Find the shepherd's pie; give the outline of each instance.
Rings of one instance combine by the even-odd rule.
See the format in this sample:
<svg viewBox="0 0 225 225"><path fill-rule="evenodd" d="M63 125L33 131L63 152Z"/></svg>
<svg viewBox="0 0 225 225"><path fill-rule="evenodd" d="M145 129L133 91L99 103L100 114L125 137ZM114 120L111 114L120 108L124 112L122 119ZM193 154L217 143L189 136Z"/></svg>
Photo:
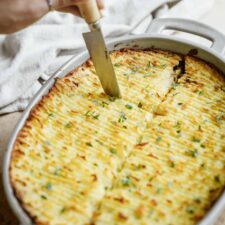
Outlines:
<svg viewBox="0 0 225 225"><path fill-rule="evenodd" d="M212 66L205 62L192 56L185 56L161 50L131 50L125 49L111 53L113 63L122 94L122 99L116 99L105 95L96 74L91 59L63 78L57 79L52 89L34 108L17 138L12 155L10 167L10 179L16 196L24 209L36 225L123 225L189 225L196 224L207 212L225 188L225 80L222 74Z"/></svg>

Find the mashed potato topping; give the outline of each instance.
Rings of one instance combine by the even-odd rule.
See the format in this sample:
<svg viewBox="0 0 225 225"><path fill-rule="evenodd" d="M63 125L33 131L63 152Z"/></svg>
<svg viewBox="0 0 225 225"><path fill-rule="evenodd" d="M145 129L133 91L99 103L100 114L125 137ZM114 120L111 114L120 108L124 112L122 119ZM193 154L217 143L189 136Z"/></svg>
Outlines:
<svg viewBox="0 0 225 225"><path fill-rule="evenodd" d="M225 79L215 68L200 60L190 56L184 56L160 50L125 50L115 51L111 55L123 98L117 99L105 95L90 60L63 78L58 79L50 91L33 110L17 138L11 160L10 169L10 175L15 194L23 207L35 224L52 225L98 224L161 225L189 225L196 224L206 213L224 189L225 179Z"/></svg>

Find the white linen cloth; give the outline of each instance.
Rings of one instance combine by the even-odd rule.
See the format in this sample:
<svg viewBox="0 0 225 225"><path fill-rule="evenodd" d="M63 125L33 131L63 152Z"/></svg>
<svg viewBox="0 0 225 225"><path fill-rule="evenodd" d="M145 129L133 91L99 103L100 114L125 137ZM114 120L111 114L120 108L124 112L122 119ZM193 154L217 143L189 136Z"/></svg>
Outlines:
<svg viewBox="0 0 225 225"><path fill-rule="evenodd" d="M61 52L67 50L80 50L85 47L82 37L82 33L88 31L88 27L83 20L70 14L66 14L55 12L51 12L37 23L19 32L5 36L0 34L0 114L7 113L24 109L27 105L29 101L41 86L38 80L39 76L46 80L64 63L72 56ZM144 33L150 24L151 20L155 17L178 17L194 19L198 19L212 7L214 0L105 0L106 9L104 11L104 16L102 20L102 25L103 32L106 38L112 38L128 34L137 34Z"/></svg>

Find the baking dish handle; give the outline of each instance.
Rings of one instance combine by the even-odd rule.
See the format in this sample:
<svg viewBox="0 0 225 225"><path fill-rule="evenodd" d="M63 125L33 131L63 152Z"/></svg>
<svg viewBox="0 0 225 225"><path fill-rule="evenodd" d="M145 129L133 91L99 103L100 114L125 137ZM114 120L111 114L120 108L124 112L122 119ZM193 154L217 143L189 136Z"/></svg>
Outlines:
<svg viewBox="0 0 225 225"><path fill-rule="evenodd" d="M164 30L170 29L178 31L186 32L192 34L200 36L209 40L212 42L211 48L220 54L223 54L225 49L225 37L223 34L209 26L206 25L195 21L186 19L170 18L160 18L162 19L157 19L153 20L146 32L149 33L155 33L160 34Z"/></svg>

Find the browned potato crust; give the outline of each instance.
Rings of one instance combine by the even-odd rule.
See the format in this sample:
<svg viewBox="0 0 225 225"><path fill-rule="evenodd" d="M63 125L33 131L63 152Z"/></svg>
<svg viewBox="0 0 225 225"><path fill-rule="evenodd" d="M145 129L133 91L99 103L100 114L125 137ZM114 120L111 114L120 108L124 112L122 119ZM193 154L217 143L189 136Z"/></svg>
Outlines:
<svg viewBox="0 0 225 225"><path fill-rule="evenodd" d="M63 78L57 80L54 86L32 111L29 117L17 138L12 155L10 167L10 178L16 196L24 209L34 222L34 224L42 225L113 224L190 225L195 224L203 217L224 189L225 183L225 83L223 75L214 68L203 61L190 56L181 56L177 54L160 50L131 50L125 49L111 53L114 66L123 97L119 99L110 98L104 94L93 66L90 60ZM182 59L186 69L177 66Z"/></svg>

